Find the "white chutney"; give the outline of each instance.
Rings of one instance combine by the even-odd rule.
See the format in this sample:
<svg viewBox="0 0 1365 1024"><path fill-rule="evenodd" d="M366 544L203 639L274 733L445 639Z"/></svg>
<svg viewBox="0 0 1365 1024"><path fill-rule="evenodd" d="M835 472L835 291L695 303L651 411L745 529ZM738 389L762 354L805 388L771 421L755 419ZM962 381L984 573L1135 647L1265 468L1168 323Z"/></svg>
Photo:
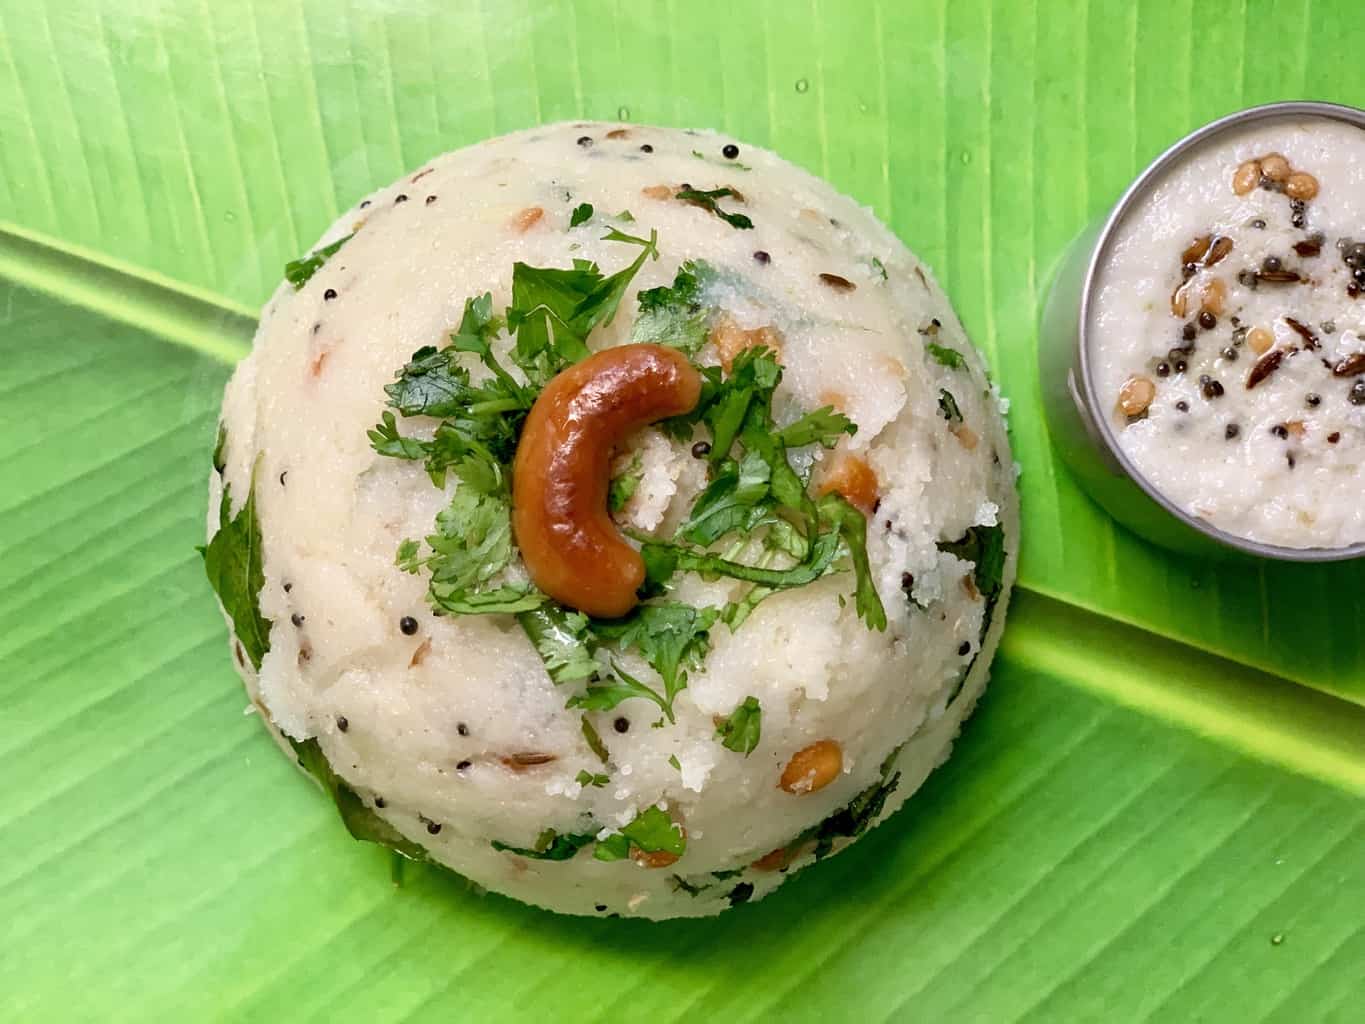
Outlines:
<svg viewBox="0 0 1365 1024"><path fill-rule="evenodd" d="M1291 548L1341 548L1365 541L1365 478L1360 467L1365 436L1365 131L1326 118L1293 118L1229 130L1206 141L1147 190L1116 229L1097 272L1087 328L1090 383L1117 443L1135 470L1181 510L1228 534L1265 544Z"/></svg>

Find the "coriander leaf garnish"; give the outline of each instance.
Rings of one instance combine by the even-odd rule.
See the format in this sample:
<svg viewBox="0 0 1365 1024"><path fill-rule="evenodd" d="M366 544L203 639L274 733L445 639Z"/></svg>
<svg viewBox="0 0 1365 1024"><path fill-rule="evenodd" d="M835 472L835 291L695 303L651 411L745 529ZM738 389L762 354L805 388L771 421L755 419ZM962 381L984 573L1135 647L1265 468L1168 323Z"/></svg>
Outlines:
<svg viewBox="0 0 1365 1024"><path fill-rule="evenodd" d="M226 468L225 451L227 435L225 425L220 423L217 430L217 436L212 458L212 465L215 472L222 476Z"/></svg>
<svg viewBox="0 0 1365 1024"><path fill-rule="evenodd" d="M594 213L594 208L592 204L588 203L581 203L571 212L570 228L576 227L586 222L591 219Z"/></svg>
<svg viewBox="0 0 1365 1024"><path fill-rule="evenodd" d="M541 657L552 680L555 684L591 678L600 673L602 668L594 657L589 642L587 616L551 603L522 613L517 617ZM585 719L584 727L591 728Z"/></svg>
<svg viewBox="0 0 1365 1024"><path fill-rule="evenodd" d="M284 734L293 749L301 767L320 783L333 800L343 822L353 838L385 846L412 860L424 861L428 858L425 849L405 837L364 803L362 799L331 767L315 737L300 742Z"/></svg>
<svg viewBox="0 0 1365 1024"><path fill-rule="evenodd" d="M841 496L831 493L820 499L819 508L820 519L835 526L848 552L855 574L855 610L871 630L885 630L887 623L885 611L874 583L866 548L866 521L864 516Z"/></svg>
<svg viewBox="0 0 1365 1024"><path fill-rule="evenodd" d="M588 747L599 759L603 764L607 764L609 760L609 753L596 730L585 714L581 721L581 730Z"/></svg>
<svg viewBox="0 0 1365 1024"><path fill-rule="evenodd" d="M308 255L287 263L284 272L286 279L297 292L327 261L333 255L355 234L351 233L326 246L319 249Z"/></svg>
<svg viewBox="0 0 1365 1024"><path fill-rule="evenodd" d="M660 676L665 687L662 701L654 694L651 699L660 704L669 720L673 720L673 700L686 686L688 669L699 666L710 648L709 630L719 615L713 608L699 609L676 601L671 603L639 605L627 618L610 621L598 620L593 623L593 632L603 644L614 645L619 649L636 649Z"/></svg>
<svg viewBox="0 0 1365 1024"><path fill-rule="evenodd" d="M877 273L882 281L887 281L889 276L884 264L878 257L873 256L870 261L873 268Z"/></svg>
<svg viewBox="0 0 1365 1024"><path fill-rule="evenodd" d="M717 727L717 735L721 737L722 745L728 749L742 753L747 757L758 745L761 737L761 710L759 701L750 695Z"/></svg>
<svg viewBox="0 0 1365 1024"><path fill-rule="evenodd" d="M938 549L974 564L974 582L979 592L988 599L998 595L1002 587L1005 558L1004 532L1002 527L998 524L990 526L972 526L959 540L952 542L939 542Z"/></svg>
<svg viewBox="0 0 1365 1024"><path fill-rule="evenodd" d="M573 858L579 850L595 841L596 833L592 832L580 834L560 834L552 829L547 829L540 834L533 848L519 848L494 840L490 843L493 848L501 852L507 852L531 859L551 861L565 861Z"/></svg>
<svg viewBox="0 0 1365 1024"><path fill-rule="evenodd" d="M593 328L610 323L631 281L649 257L658 258L657 233L652 231L649 240L610 230L604 239L641 246L641 253L629 266L609 276L603 276L595 263L576 259L572 268L536 268L517 261L513 267L512 304L507 311L507 326L517 336L512 358L535 386L541 387L563 368L588 356L586 340Z"/></svg>
<svg viewBox="0 0 1365 1024"><path fill-rule="evenodd" d="M828 449L833 448L844 433L851 436L857 433L857 427L847 416L830 406L825 406L803 416L780 431L779 436L786 448L798 448L815 442Z"/></svg>
<svg viewBox="0 0 1365 1024"><path fill-rule="evenodd" d="M925 344L927 353L937 362L944 366L954 369L963 369L966 365L965 359L960 352L928 340Z"/></svg>
<svg viewBox="0 0 1365 1024"><path fill-rule="evenodd" d="M939 408L949 423L960 423L964 420L957 402L953 395L946 390L940 390L939 397Z"/></svg>
<svg viewBox="0 0 1365 1024"><path fill-rule="evenodd" d="M705 191L689 188L681 189L675 194L675 198L707 210L737 229L753 229L753 222L746 215L726 212L719 207L717 200L730 197L739 198L739 193L728 187Z"/></svg>
<svg viewBox="0 0 1365 1024"><path fill-rule="evenodd" d="M207 545L199 547L210 584L233 624L233 631L253 666L259 671L263 658L270 648L269 636L273 623L261 615L259 593L264 584L262 538L256 507L254 468L246 500L235 517L230 515L230 488L224 483L220 502L219 528Z"/></svg>
<svg viewBox="0 0 1365 1024"><path fill-rule="evenodd" d="M609 783L610 779L608 775L600 773L590 773L585 770L580 770L576 776L576 780L579 785L585 787L594 787L599 788L604 787Z"/></svg>
<svg viewBox="0 0 1365 1024"><path fill-rule="evenodd" d="M542 605L546 598L531 586L495 585L494 581L511 563L513 556L509 498L506 478L498 464L469 454L449 465L461 482L446 508L436 515L436 532L424 539L430 554L423 556L415 542L407 541L399 549L400 565L410 573L423 568L430 572L429 596L434 605L453 613L474 614L529 611Z"/></svg>
<svg viewBox="0 0 1365 1024"><path fill-rule="evenodd" d="M686 850L686 838L681 828L673 822L665 811L656 806L651 806L639 814L627 825L619 831L598 842L594 854L595 858L604 861L618 860L629 856L630 848L635 847L645 853L668 853L680 858Z"/></svg>
<svg viewBox="0 0 1365 1024"><path fill-rule="evenodd" d="M615 513L620 512L630 500L638 488L643 475L640 456L637 451L623 473L611 479L608 496L608 507L610 512Z"/></svg>
<svg viewBox="0 0 1365 1024"><path fill-rule="evenodd" d="M626 699L639 698L650 700L661 708L670 722L674 721L671 707L664 697L614 663L611 674L599 683L590 684L583 693L570 698L565 707L593 711L610 711Z"/></svg>
<svg viewBox="0 0 1365 1024"><path fill-rule="evenodd" d="M706 281L715 271L703 261L688 260L678 269L671 286L662 286L641 291L638 296L639 314L632 331L632 341L670 345L690 355L695 355L705 343L710 312L702 303L701 293Z"/></svg>

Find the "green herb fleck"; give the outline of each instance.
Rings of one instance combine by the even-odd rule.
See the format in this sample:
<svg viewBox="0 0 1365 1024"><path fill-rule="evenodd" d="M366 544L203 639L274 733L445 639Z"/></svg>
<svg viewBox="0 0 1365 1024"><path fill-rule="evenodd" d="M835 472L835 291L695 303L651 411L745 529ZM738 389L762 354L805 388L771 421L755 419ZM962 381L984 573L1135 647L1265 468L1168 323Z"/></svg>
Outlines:
<svg viewBox="0 0 1365 1024"><path fill-rule="evenodd" d="M512 304L507 311L507 326L517 336L512 358L535 386L541 387L563 368L588 356L586 338L596 326L610 324L629 285L648 257L658 258L657 233L652 232L648 240L627 235L613 229L604 238L641 246L641 253L628 267L605 277L594 263L575 259L572 268L535 268L519 261L513 265Z"/></svg>
<svg viewBox="0 0 1365 1024"><path fill-rule="evenodd" d="M517 618L543 660L552 681L557 684L591 678L601 670L589 644L587 616L552 603L548 603L537 608L521 612Z"/></svg>
<svg viewBox="0 0 1365 1024"><path fill-rule="evenodd" d="M608 495L609 512L618 513L623 509L637 490L643 476L640 455L637 451L623 472L611 480Z"/></svg>
<svg viewBox="0 0 1365 1024"><path fill-rule="evenodd" d="M590 749L599 759L604 764L608 763L609 754L598 733L585 714L581 722L581 730L585 740Z"/></svg>
<svg viewBox="0 0 1365 1024"><path fill-rule="evenodd" d="M226 469L225 450L227 436L225 425L220 423L217 430L217 436L212 458L213 469L221 476Z"/></svg>
<svg viewBox="0 0 1365 1024"><path fill-rule="evenodd" d="M817 442L826 449L833 449L842 434L855 435L857 430L856 425L844 414L836 411L832 406L825 406L803 416L781 430L779 437L786 448L797 448Z"/></svg>
<svg viewBox="0 0 1365 1024"><path fill-rule="evenodd" d="M966 365L965 358L956 350L928 341L926 345L926 351L935 361L946 367L954 369L963 369Z"/></svg>
<svg viewBox="0 0 1365 1024"><path fill-rule="evenodd" d="M317 780L333 799L343 822L353 838L387 847L412 860L425 861L427 856L424 848L406 838L365 804L361 798L333 769L323 753L317 740L312 738L301 742L285 735L294 751L301 767Z"/></svg>
<svg viewBox="0 0 1365 1024"><path fill-rule="evenodd" d="M722 738L722 745L728 749L742 753L747 757L759 744L761 733L761 712L759 700L749 695L725 720L717 729L717 735Z"/></svg>
<svg viewBox="0 0 1365 1024"><path fill-rule="evenodd" d="M584 847L592 843L596 837L596 832L577 834L560 834L551 828L541 832L533 848L521 848L508 845L497 840L490 842L493 848L501 852L507 852L531 859L550 861L565 861L571 859Z"/></svg>
<svg viewBox="0 0 1365 1024"><path fill-rule="evenodd" d="M641 291L638 296L639 314L632 330L632 342L666 344L691 355L695 355L706 341L710 310L702 303L701 295L705 284L715 273L708 263L697 260L688 260L676 271L672 286L662 286Z"/></svg>
<svg viewBox="0 0 1365 1024"><path fill-rule="evenodd" d="M963 417L958 404L953 395L946 390L940 390L939 397L939 408L949 423L963 423Z"/></svg>
<svg viewBox="0 0 1365 1024"><path fill-rule="evenodd" d="M871 259L871 264L873 268L878 274L882 281L887 281L889 277L888 273L882 261L877 257L873 256Z"/></svg>
<svg viewBox="0 0 1365 1024"><path fill-rule="evenodd" d="M707 210L737 229L753 229L753 224L749 217L742 214L726 212L719 207L718 200L725 198L738 196L734 189L723 187L707 191L692 189L681 189L675 194L675 198Z"/></svg>
<svg viewBox="0 0 1365 1024"><path fill-rule="evenodd" d="M230 489L224 482L219 509L219 528L207 545L197 548L203 558L208 579L219 600L232 622L235 635L253 666L259 671L263 658L270 648L269 635L273 623L262 616L259 603L259 593L264 584L262 538L256 507L253 475L246 500L235 516L230 515Z"/></svg>
<svg viewBox="0 0 1365 1024"><path fill-rule="evenodd" d="M630 848L635 847L645 853L664 852L680 857L685 853L686 839L680 827L669 818L668 814L657 806L651 806L641 813L629 824L619 831L598 842L594 855L596 859L607 861L619 860L629 856Z"/></svg>
<svg viewBox="0 0 1365 1024"><path fill-rule="evenodd" d="M681 771L681 765L676 755L670 755L668 762L675 770Z"/></svg>
<svg viewBox="0 0 1365 1024"><path fill-rule="evenodd" d="M295 291L300 290L303 286L354 234L354 232L305 256L287 263L284 272L286 280L292 285Z"/></svg>
<svg viewBox="0 0 1365 1024"><path fill-rule="evenodd" d="M571 212L570 228L576 227L586 222L592 218L594 211L592 204L588 203L581 203Z"/></svg>
<svg viewBox="0 0 1365 1024"><path fill-rule="evenodd" d="M597 774L590 773L585 770L580 770L576 777L576 780L580 786L588 787L588 786L600 788L606 786L610 781L608 775L599 773Z"/></svg>

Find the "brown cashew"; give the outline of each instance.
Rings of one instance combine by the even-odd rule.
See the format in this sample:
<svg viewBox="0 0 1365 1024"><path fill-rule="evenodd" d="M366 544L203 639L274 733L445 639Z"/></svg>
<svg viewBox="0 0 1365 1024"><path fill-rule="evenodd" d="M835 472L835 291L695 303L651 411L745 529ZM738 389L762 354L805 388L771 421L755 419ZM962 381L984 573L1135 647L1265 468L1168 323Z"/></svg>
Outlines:
<svg viewBox="0 0 1365 1024"><path fill-rule="evenodd" d="M596 617L620 617L637 604L636 592L645 578L642 557L623 539L609 515L607 501L613 448L634 430L649 423L693 410L700 396L701 376L680 351L660 345L632 344L604 350L561 372L547 385L528 414L513 467L513 527L526 567L536 585L553 599Z"/></svg>

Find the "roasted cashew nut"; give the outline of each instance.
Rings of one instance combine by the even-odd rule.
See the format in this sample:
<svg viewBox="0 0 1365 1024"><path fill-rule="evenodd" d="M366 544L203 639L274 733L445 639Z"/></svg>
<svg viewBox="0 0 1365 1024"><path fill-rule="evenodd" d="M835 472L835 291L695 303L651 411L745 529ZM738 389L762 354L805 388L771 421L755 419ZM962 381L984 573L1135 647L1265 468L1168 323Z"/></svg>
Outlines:
<svg viewBox="0 0 1365 1024"><path fill-rule="evenodd" d="M513 528L525 565L536 585L555 600L596 617L620 617L637 604L636 592L645 578L642 557L623 539L609 515L607 503L613 448L634 430L657 420L691 411L700 398L701 376L680 351L660 345L634 344L604 350L560 373L546 386L528 415L516 454L513 471Z"/></svg>

